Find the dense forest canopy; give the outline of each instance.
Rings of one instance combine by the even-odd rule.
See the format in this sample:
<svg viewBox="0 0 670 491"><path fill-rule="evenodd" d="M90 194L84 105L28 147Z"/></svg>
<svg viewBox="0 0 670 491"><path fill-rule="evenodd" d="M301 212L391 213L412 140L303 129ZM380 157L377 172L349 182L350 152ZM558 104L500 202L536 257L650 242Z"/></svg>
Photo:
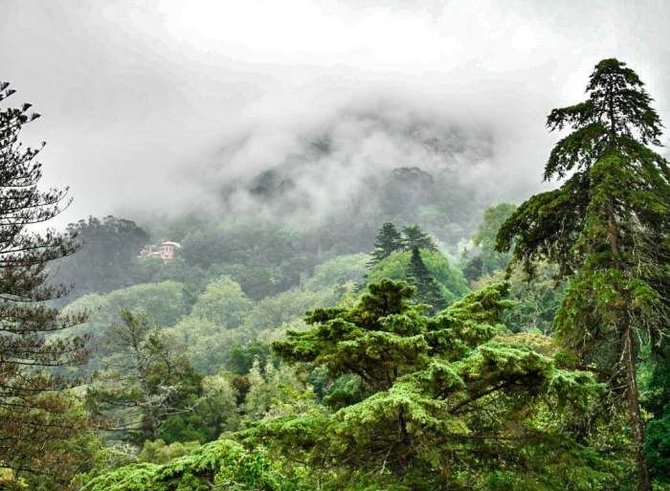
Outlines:
<svg viewBox="0 0 670 491"><path fill-rule="evenodd" d="M357 121L370 131L387 124L399 143L420 150L426 161L366 169L365 185L341 199L337 181L324 205L332 212L310 215L315 197L307 195L311 182L341 154L336 130L305 142L302 151L216 191L223 214L185 212L156 218L88 217L68 226L64 233L33 234L30 223L49 221L67 204L64 190L38 191L41 173L36 150L18 146L19 131L33 119L27 106L0 110L0 488L14 490L150 491L251 490L670 490L670 357L666 341L670 279L670 170L658 148L662 125L637 74L618 59L600 61L589 81L586 101L549 113L548 128L566 131L549 155L544 177L557 179L559 188L534 195L521 204L485 202L449 163L479 159L463 132L429 125L406 127L359 113ZM13 94L3 84L0 101Z"/></svg>

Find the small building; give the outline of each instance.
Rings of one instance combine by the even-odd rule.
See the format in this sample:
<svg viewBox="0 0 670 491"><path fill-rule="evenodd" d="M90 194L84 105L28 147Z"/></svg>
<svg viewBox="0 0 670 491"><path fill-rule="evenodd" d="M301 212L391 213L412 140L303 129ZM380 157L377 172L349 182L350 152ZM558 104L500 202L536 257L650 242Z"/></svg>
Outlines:
<svg viewBox="0 0 670 491"><path fill-rule="evenodd" d="M159 258L165 262L171 261L174 259L176 250L182 247L179 243L172 241L163 241L158 246L150 245L143 248L138 257L142 259L153 257Z"/></svg>

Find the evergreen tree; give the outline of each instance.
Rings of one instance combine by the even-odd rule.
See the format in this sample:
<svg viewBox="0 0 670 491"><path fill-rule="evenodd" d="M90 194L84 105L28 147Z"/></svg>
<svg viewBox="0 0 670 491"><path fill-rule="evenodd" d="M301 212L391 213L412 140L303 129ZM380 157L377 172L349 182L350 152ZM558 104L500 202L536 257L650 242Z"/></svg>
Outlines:
<svg viewBox="0 0 670 491"><path fill-rule="evenodd" d="M72 416L72 400L58 392L71 386L77 382L53 375L56 368L83 363L87 355L84 337L55 335L84 320L82 315L65 316L46 302L64 295L64 288L50 286L47 281L49 262L72 253L75 247L62 235L49 231L39 234L26 230L29 226L47 221L59 214L63 206L67 206L67 190L50 189L42 192L37 187L42 176L41 166L35 159L41 149L21 146L19 138L23 125L39 117L30 111L30 104L17 108L0 108L0 466L52 475L59 471L58 450L86 429L85 418ZM13 94L7 83L0 83L0 102Z"/></svg>
<svg viewBox="0 0 670 491"><path fill-rule="evenodd" d="M414 281L413 282L417 289L417 298L421 301L427 303L430 307L429 312L434 313L442 309L446 306L446 302L438 285L422 260L420 251L418 247L411 248L410 273Z"/></svg>
<svg viewBox="0 0 670 491"><path fill-rule="evenodd" d="M415 225L411 226L407 226L403 227L402 236L403 249L410 251L415 248L420 249L425 249L433 251L439 250L431 238L431 237L422 230L419 225Z"/></svg>
<svg viewBox="0 0 670 491"><path fill-rule="evenodd" d="M371 254L371 259L368 264L369 268L378 263L392 253L403 249L403 241L401 235L392 223L384 223L377 235L374 246L374 250Z"/></svg>
<svg viewBox="0 0 670 491"><path fill-rule="evenodd" d="M426 271L418 276L426 277L430 276L437 285L444 303L452 303L470 290L461 272L449 263L448 259L438 251L425 250L419 250L421 261L425 267ZM390 279L398 281L405 281L416 286L416 280L413 270L411 250L395 253L383 260L370 270L367 280L367 284L378 283L385 279Z"/></svg>
<svg viewBox="0 0 670 491"><path fill-rule="evenodd" d="M282 359L288 362L324 367L333 382L323 403L337 410L333 413L314 411L292 420L279 420L256 427L252 433L259 443L278 448L281 461L309 462L310 472L332 480L324 489L529 489L558 490L617 489L626 477L616 473L617 455L598 457L591 448L578 444L572 429L576 417L591 411L602 389L588 372L567 370L551 358L552 341L541 336L509 335L501 321L501 314L513 304L505 298L507 284L495 284L466 296L435 316L427 317L410 300L415 290L405 283L385 280L371 285L358 304L348 309L320 309L308 314L306 321L314 326L308 331L288 331L288 339L272 345Z"/></svg>
<svg viewBox="0 0 670 491"><path fill-rule="evenodd" d="M159 438L162 424L172 415L187 413L193 410L194 402L202 394L201 377L194 371L185 356L176 353L156 326L151 326L146 317L134 314L128 311L123 311L119 313L123 322L112 326L109 339L116 346L108 368L100 375L96 384L89 387L87 396L90 410L102 423L103 428L115 431L127 439L139 443L147 439L152 440Z"/></svg>
<svg viewBox="0 0 670 491"><path fill-rule="evenodd" d="M670 172L666 161L647 145L658 145L662 126L640 79L626 64L614 59L606 59L597 64L587 87L588 100L572 106L553 110L546 121L550 131L571 127L574 131L558 142L551 153L544 172L545 180L569 176L560 188L534 196L524 203L503 226L498 237L498 249L507 250L516 239L514 255L530 269L535 260L546 258L557 262L570 282L555 321L555 328L563 344L576 350L582 362L606 374L613 394L622 393L625 397L635 448L639 490L651 490L651 483L643 451L644 429L639 406L636 372L641 339L661 340L668 332L668 263L670 259L668 236L668 218L670 211Z"/></svg>

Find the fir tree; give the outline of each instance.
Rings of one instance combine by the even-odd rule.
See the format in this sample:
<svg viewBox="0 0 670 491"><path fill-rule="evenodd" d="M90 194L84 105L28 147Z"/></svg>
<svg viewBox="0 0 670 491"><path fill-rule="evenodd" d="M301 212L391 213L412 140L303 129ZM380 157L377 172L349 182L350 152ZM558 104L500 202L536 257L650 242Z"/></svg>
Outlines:
<svg viewBox="0 0 670 491"><path fill-rule="evenodd" d="M403 241L401 235L392 223L384 223L377 235L374 246L374 250L371 254L371 259L368 264L370 268L394 252L399 251L403 249Z"/></svg>
<svg viewBox="0 0 670 491"><path fill-rule="evenodd" d="M407 226L403 227L402 236L403 249L410 251L415 248L420 249L425 249L433 251L439 250L431 238L431 237L422 230L419 225L415 225L411 226Z"/></svg>
<svg viewBox="0 0 670 491"><path fill-rule="evenodd" d="M65 316L46 302L65 294L64 288L50 286L47 281L49 261L72 254L74 247L63 235L49 231L39 234L28 231L28 226L45 222L58 215L67 202L66 190L50 189L42 192L37 187L42 176L41 166L35 159L40 150L22 146L18 139L23 126L39 116L30 112L30 104L17 108L0 109L0 464L18 470L53 475L60 467L57 450L84 429L83 418L72 416L72 401L58 392L77 382L54 375L56 368L83 363L87 355L84 337L55 335L82 321L83 315ZM0 83L0 102L13 94L7 83Z"/></svg>
<svg viewBox="0 0 670 491"><path fill-rule="evenodd" d="M252 431L253 441L278 448L281 461L309 462L311 475L319 473L335 481L323 489L615 489L622 484L622 476L609 471L618 464L616 453L602 459L577 443L570 427L576 416L589 411L597 401L601 388L588 372L566 370L548 356L553 350L551 340L541 336L509 335L500 317L513 303L505 299L507 284L495 284L466 296L431 318L409 300L416 290L403 282L384 281L369 286L369 290L353 308L319 309L307 315L311 330L289 331L286 340L272 344L283 361L324 367L334 383L323 402L338 410L332 414L314 411L292 420L281 419L264 423Z"/></svg>
<svg viewBox="0 0 670 491"><path fill-rule="evenodd" d="M534 196L524 203L503 226L498 237L498 249L507 250L516 238L514 256L530 267L537 259L548 258L558 263L570 282L555 321L555 328L564 346L575 349L584 364L595 366L602 373L607 373L613 395L624 394L631 425L639 476L638 490L651 490L651 484L643 451L644 428L639 406L636 372L641 339L662 340L668 331L668 263L670 259L668 244L668 218L670 211L670 175L667 162L647 145L658 145L662 126L658 115L650 106L651 99L636 73L617 59L606 59L597 64L587 87L588 100L572 106L553 110L546 121L550 131L570 127L575 130L556 144L545 167L544 180L569 176L560 188Z"/></svg>
<svg viewBox="0 0 670 491"><path fill-rule="evenodd" d="M438 285L422 260L420 251L418 247L411 248L412 254L410 262L410 273L414 281L413 282L417 289L417 298L421 301L427 303L430 307L429 312L434 313L442 309L446 306L446 302Z"/></svg>

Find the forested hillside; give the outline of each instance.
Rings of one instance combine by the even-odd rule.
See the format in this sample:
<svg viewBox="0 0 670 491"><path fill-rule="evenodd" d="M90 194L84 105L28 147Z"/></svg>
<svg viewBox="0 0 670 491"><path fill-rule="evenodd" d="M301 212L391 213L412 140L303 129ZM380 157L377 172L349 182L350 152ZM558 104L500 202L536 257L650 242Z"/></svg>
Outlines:
<svg viewBox="0 0 670 491"><path fill-rule="evenodd" d="M488 203L473 192L473 183L458 179L458 166L473 164L486 147L453 130L435 140L431 126L392 129L399 140L422 149L426 162L373 171L346 204L327 199L332 211L307 220L315 198L304 195L315 175L340 157L336 130L304 145L305 151L219 191L222 213L87 217L61 233L32 234L29 224L53 219L65 204L64 192L35 190L41 176L34 151L17 145L20 128L34 119L28 106L0 111L0 245L0 489L110 491L291 490L670 490L670 360L668 345L670 310L670 167L658 150L662 125L638 76L625 63L609 58L596 66L587 86L586 101L550 112L548 128L562 132L543 171L554 188L515 203ZM370 129L383 122L362 118ZM3 85L0 100L11 95ZM155 253L168 244L165 257Z"/></svg>

